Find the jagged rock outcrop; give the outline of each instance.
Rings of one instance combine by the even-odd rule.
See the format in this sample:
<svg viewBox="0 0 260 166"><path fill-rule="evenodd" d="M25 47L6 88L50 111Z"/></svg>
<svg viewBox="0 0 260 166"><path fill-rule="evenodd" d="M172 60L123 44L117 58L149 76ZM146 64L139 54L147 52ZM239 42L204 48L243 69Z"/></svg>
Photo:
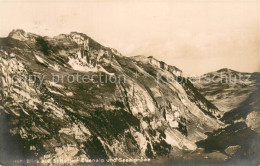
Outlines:
<svg viewBox="0 0 260 166"><path fill-rule="evenodd" d="M176 76L182 76L182 71L176 67L171 65L169 65L162 61L160 61L151 56L148 57L148 60L147 58L142 56L143 55L140 55L132 57L133 59L142 61L143 62L148 62L154 66L161 69L168 71Z"/></svg>

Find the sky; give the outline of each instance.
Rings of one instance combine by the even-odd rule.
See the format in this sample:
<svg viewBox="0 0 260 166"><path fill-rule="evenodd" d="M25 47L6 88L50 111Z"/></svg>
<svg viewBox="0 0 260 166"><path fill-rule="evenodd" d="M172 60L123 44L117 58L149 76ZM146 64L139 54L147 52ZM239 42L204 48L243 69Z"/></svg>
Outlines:
<svg viewBox="0 0 260 166"><path fill-rule="evenodd" d="M79 0L0 0L0 36L5 37L14 29L23 29L27 32L31 32L45 36L55 36L62 33L69 33L73 31L81 32L86 34L103 45L114 48L126 56L143 55L148 56L152 56L167 63L178 67L185 73L189 75L197 75L217 70L223 68L228 68L243 72L260 72L260 0L162 0L158 1L152 0L94 0L87 1Z"/></svg>

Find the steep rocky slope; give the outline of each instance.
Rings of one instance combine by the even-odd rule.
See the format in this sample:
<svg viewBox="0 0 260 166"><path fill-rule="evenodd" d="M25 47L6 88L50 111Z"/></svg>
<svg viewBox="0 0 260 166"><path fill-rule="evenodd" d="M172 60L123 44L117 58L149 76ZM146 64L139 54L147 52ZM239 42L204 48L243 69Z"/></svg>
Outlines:
<svg viewBox="0 0 260 166"><path fill-rule="evenodd" d="M52 38L24 32L23 30L14 30L5 38L0 38L0 97L1 123L8 123L8 132L17 144L16 148L20 148L26 156L22 158L34 158L47 161L73 161L78 162L90 159L129 158L127 159L165 157L174 150L187 151L193 151L197 149L195 142L206 138L205 132L209 132L220 128L223 124L218 119L221 111L200 94L190 81L182 77L180 70L175 67L166 67L153 64L149 58L142 56L129 58L123 56L114 49L103 46L84 34L75 32L68 34L63 34ZM8 162L4 156L5 151L1 148L0 158L2 163ZM2 138L0 145L3 148L7 139ZM86 79L82 81L83 75Z"/></svg>
<svg viewBox="0 0 260 166"><path fill-rule="evenodd" d="M260 119L259 115L260 111L260 97L259 99L260 91L260 86L258 86L256 91L252 92L247 99L239 104L236 108L229 111L225 113L223 117L220 119L228 125L225 127L217 130L211 133L207 133L208 136L207 139L197 142L197 145L204 148L206 152L210 152L219 151L226 155L231 157L226 161L227 165L260 165L260 131L259 129Z"/></svg>
<svg viewBox="0 0 260 166"><path fill-rule="evenodd" d="M207 133L207 139L196 142L198 146L204 148L204 151L210 154L217 151L223 154L223 158L229 157L224 164L229 165L260 165L260 159L260 120L259 116L260 112L260 73L242 73L229 69L222 69L215 72L208 73L200 77L190 79L198 89L206 98L217 106L221 112L221 121L226 124L226 127Z"/></svg>

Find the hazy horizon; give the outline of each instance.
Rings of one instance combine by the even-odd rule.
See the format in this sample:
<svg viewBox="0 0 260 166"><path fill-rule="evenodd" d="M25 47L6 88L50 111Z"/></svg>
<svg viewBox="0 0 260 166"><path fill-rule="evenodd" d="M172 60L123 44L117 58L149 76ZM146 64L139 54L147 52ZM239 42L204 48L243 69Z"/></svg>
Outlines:
<svg viewBox="0 0 260 166"><path fill-rule="evenodd" d="M175 65L186 73L193 74L202 74L224 68L228 68L243 72L260 72L260 1L231 1L212 2L200 1L172 1L168 0L160 1L118 1L114 0L84 1L74 1L70 0L60 1L33 1L19 0L6 1L0 0L0 33L1 37L5 37L14 29L22 29L29 32L52 37L62 33L66 34L74 31L81 32L86 34L104 46L115 48L125 56L133 56L138 55L153 56L158 59L164 61L168 64Z"/></svg>

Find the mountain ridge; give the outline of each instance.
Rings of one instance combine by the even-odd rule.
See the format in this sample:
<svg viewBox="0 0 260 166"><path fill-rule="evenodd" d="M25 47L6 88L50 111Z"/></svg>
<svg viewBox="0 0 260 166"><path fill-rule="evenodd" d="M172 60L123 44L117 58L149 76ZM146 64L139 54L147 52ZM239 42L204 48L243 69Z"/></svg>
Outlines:
<svg viewBox="0 0 260 166"><path fill-rule="evenodd" d="M150 158L166 157L175 151L193 151L198 149L196 142L206 138L205 132L209 132L224 127L224 123L219 120L219 109L202 95L189 79L182 77L181 73L178 68L172 71L171 67L165 63L159 63L151 57L143 57L141 60L135 57L125 57L114 49L103 46L92 39L81 34L61 35L52 38L37 36L35 40L19 30L19 35L13 33L10 37L0 39L0 68L0 86L2 110L10 124L11 135L17 137L20 144L24 145L24 149L31 153L40 160L52 160L66 159L85 160L98 158L111 159L117 157L134 159L139 157ZM87 83L76 81L72 82L68 79L60 80L62 78L68 78L76 75L92 77ZM103 82L98 79L99 74L103 75L102 79L113 77L117 79L121 76L125 76L123 80ZM26 78L31 75L35 76L36 80L31 82L18 78L22 76ZM60 79L56 82L52 79L53 75ZM16 80L12 80L14 76L18 76Z"/></svg>
<svg viewBox="0 0 260 166"><path fill-rule="evenodd" d="M221 116L226 112L236 108L240 103L247 99L248 96L256 90L260 82L260 72L247 73L249 72L240 72L230 69L224 68L217 71L204 74L202 76L189 78L195 86L207 99L213 103L223 112Z"/></svg>

